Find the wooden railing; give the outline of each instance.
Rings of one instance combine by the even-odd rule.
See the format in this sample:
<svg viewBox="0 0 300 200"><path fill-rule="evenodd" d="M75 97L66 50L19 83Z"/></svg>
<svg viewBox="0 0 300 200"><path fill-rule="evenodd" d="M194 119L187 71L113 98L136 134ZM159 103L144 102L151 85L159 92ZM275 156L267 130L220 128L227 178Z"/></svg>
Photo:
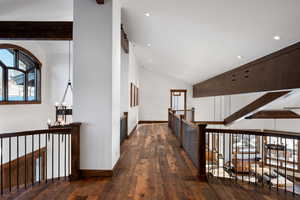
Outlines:
<svg viewBox="0 0 300 200"><path fill-rule="evenodd" d="M170 112L172 112L171 114L179 116L181 116L182 114L183 118L184 119L188 121L193 122L195 121L195 108L188 109L184 110L172 110L170 107L168 110L168 117L170 114Z"/></svg>
<svg viewBox="0 0 300 200"><path fill-rule="evenodd" d="M46 183L49 181L62 180L75 180L79 179L80 147L80 123L74 123L70 125L61 127L51 127L48 129L0 134L0 146L1 152L0 165L0 186L1 194L3 194L24 189L37 184Z"/></svg>
<svg viewBox="0 0 300 200"><path fill-rule="evenodd" d="M221 129L207 128L207 125L201 123L197 124L188 121L179 116L173 114L173 112L169 111L169 126L177 137L181 145L194 164L198 169L198 173L200 180L205 181L211 178L216 178L230 180L237 183L247 183L271 190L289 192L300 195L300 164L299 160L300 156L300 134L296 133L267 130L263 131L255 130L241 130ZM180 132L180 138L176 132Z"/></svg>
<svg viewBox="0 0 300 200"><path fill-rule="evenodd" d="M120 144L122 144L128 136L128 112L124 112L124 115L121 117L120 122Z"/></svg>

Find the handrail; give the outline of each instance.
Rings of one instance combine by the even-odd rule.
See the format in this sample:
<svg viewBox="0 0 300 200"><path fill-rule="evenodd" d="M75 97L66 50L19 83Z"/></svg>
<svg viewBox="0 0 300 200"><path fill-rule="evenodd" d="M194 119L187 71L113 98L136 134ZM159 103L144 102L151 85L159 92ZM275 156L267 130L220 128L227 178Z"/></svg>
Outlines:
<svg viewBox="0 0 300 200"><path fill-rule="evenodd" d="M196 124L200 124L215 125L224 125L224 121L197 121L193 122Z"/></svg>
<svg viewBox="0 0 300 200"><path fill-rule="evenodd" d="M182 110L178 109L180 110L171 110L174 111L193 111L193 109L185 109L187 110L181 109Z"/></svg>
<svg viewBox="0 0 300 200"><path fill-rule="evenodd" d="M282 137L292 139L300 139L300 133L292 132L285 132L268 130L267 132L263 131L246 130L232 129L216 129L208 128L207 127L206 132L211 133L218 133L243 135L250 135L263 136L267 136Z"/></svg>
<svg viewBox="0 0 300 200"><path fill-rule="evenodd" d="M35 130L25 131L10 133L8 133L0 134L0 138L7 138L11 137L24 136L35 135L47 133L48 134L65 134L67 132L71 132L72 130L72 128L53 128L49 129Z"/></svg>

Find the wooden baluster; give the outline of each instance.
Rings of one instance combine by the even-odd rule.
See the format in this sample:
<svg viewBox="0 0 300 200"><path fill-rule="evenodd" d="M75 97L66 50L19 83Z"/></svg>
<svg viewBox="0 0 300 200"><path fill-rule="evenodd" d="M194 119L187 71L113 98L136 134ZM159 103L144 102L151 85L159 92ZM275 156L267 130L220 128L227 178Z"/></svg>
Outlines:
<svg viewBox="0 0 300 200"><path fill-rule="evenodd" d="M262 140L262 176L264 173L264 165L266 160L265 159L266 154L265 153L265 138L263 135ZM262 188L264 185L264 180L262 180Z"/></svg>
<svg viewBox="0 0 300 200"><path fill-rule="evenodd" d="M34 176L35 178L34 169L34 165L35 167L34 163L35 159L34 161L34 135L32 135L32 154L31 152L32 156L32 187L34 184Z"/></svg>
<svg viewBox="0 0 300 200"><path fill-rule="evenodd" d="M198 125L199 131L199 151L198 149L199 155L199 164L198 175L200 180L203 181L207 181L206 172L206 144L205 146L206 140L206 126L208 125Z"/></svg>
<svg viewBox="0 0 300 200"><path fill-rule="evenodd" d="M12 185L12 179L11 181L12 177L12 173L11 175L12 172L11 167L11 137L9 137L9 190L11 193Z"/></svg>
<svg viewBox="0 0 300 200"><path fill-rule="evenodd" d="M223 173L223 178L225 178L225 168L224 170L225 164L225 133L223 133L223 161L222 165Z"/></svg>
<svg viewBox="0 0 300 200"><path fill-rule="evenodd" d="M218 131L217 136L217 166L218 164L217 168L218 172L217 170L218 176L219 178L219 174L220 162L219 164L220 157L219 159L220 151L219 147L220 143L220 136Z"/></svg>
<svg viewBox="0 0 300 200"><path fill-rule="evenodd" d="M279 148L278 150L279 146L279 139L277 136L277 147L276 152L277 156L276 154L277 160L277 186L276 187L278 192L279 188L278 186L279 182Z"/></svg>
<svg viewBox="0 0 300 200"><path fill-rule="evenodd" d="M25 190L27 187L27 138L26 135L24 140L25 146L25 181L24 179L25 183Z"/></svg>
<svg viewBox="0 0 300 200"><path fill-rule="evenodd" d="M60 180L60 152L61 154L60 149L60 135L59 133L57 138L59 139L57 139L58 151L58 180Z"/></svg>
<svg viewBox="0 0 300 200"><path fill-rule="evenodd" d="M286 185L287 187L286 183L287 179L287 141L286 140L288 139L285 138L285 193L287 190Z"/></svg>
<svg viewBox="0 0 300 200"><path fill-rule="evenodd" d="M272 149L268 149L269 153L269 177L272 177L271 176L271 169L272 171L271 164L272 166L271 153ZM271 178L270 178L269 189L271 189ZM271 144L271 137L269 137L269 144Z"/></svg>
<svg viewBox="0 0 300 200"><path fill-rule="evenodd" d="M39 175L39 185L41 182L41 150L40 152L41 148L41 134L38 135L39 139L38 137L39 141L39 148L38 152L39 156L38 160L39 162L39 173L38 171Z"/></svg>
<svg viewBox="0 0 300 200"><path fill-rule="evenodd" d="M52 183L54 180L54 134L52 134L52 161L51 159L52 163Z"/></svg>
<svg viewBox="0 0 300 200"><path fill-rule="evenodd" d="M67 159L67 144L66 146L67 142L67 134L65 134L63 135L65 139L64 140L64 152L65 150L64 155L64 173L65 181L67 177L66 172L67 166L66 165L67 161L66 163Z"/></svg>
<svg viewBox="0 0 300 200"><path fill-rule="evenodd" d="M251 140L249 139L251 139L251 135L249 133L248 138L248 178L249 178L248 182L250 185L251 180L250 182L251 176L251 171L250 166L251 168L250 163L250 144Z"/></svg>
<svg viewBox="0 0 300 200"><path fill-rule="evenodd" d="M244 134L242 134L242 153L241 151L242 155L242 183L244 180Z"/></svg>
<svg viewBox="0 0 300 200"><path fill-rule="evenodd" d="M295 195L295 139L293 139L293 154L292 152L293 158L293 195Z"/></svg>
<svg viewBox="0 0 300 200"><path fill-rule="evenodd" d="M254 147L255 151L255 184L257 184L257 137L255 134L255 149Z"/></svg>
<svg viewBox="0 0 300 200"><path fill-rule="evenodd" d="M17 190L19 190L19 136L17 136Z"/></svg>
<svg viewBox="0 0 300 200"><path fill-rule="evenodd" d="M4 185L3 177L3 173L4 175L3 170L3 138L1 138L1 153L0 151L1 155L1 195L3 195L3 183Z"/></svg>
<svg viewBox="0 0 300 200"><path fill-rule="evenodd" d="M235 175L235 180L237 183L238 170L238 166L237 157L238 151L237 144L238 142L237 135L235 135L235 171L236 177Z"/></svg>
<svg viewBox="0 0 300 200"><path fill-rule="evenodd" d="M45 159L43 160L44 162L44 178L46 183L48 182L47 179L48 179L47 174L47 168L48 170L47 166L48 160L47 161L48 143L47 139L48 137L48 133L46 133L45 136Z"/></svg>

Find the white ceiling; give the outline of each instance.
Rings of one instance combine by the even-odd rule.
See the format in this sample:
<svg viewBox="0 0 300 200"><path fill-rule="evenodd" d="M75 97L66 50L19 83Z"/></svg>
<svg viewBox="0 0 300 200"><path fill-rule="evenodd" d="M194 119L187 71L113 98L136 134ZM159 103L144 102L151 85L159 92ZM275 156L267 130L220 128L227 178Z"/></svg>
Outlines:
<svg viewBox="0 0 300 200"><path fill-rule="evenodd" d="M122 19L130 39L135 45L137 55L139 63L146 68L167 74L192 83L202 81L260 57L264 56L289 45L300 41L300 28L299 24L300 16L300 0L222 0L162 0L158 1L140 0L121 0L124 6ZM272 38L276 35L280 35L281 40L277 41ZM150 18L144 15L145 12L150 12ZM237 59L238 55L242 56L242 59ZM146 47L149 42L152 47Z"/></svg>
<svg viewBox="0 0 300 200"><path fill-rule="evenodd" d="M135 50L140 66L178 78L190 83L194 83L205 80L216 75L292 44L300 41L300 28L299 24L300 16L300 0L223 0L162 0L158 1L140 0L121 0L123 5L123 21L130 40L135 44ZM0 20L4 21L23 20L30 21L41 20L73 20L73 0L0 0ZM277 41L272 38L276 35L281 36L281 40ZM144 12L150 12L150 17L145 17ZM237 55L241 55L243 59L237 59ZM151 47L146 46L150 43Z"/></svg>
<svg viewBox="0 0 300 200"><path fill-rule="evenodd" d="M73 21L73 0L0 0L0 21Z"/></svg>

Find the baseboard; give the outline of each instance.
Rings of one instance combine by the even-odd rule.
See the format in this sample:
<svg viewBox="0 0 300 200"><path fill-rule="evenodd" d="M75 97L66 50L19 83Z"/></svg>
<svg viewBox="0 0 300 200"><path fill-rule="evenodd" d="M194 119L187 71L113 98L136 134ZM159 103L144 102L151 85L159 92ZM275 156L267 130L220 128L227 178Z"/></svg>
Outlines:
<svg viewBox="0 0 300 200"><path fill-rule="evenodd" d="M85 178L100 177L111 177L116 173L116 169L117 170L120 163L120 158L119 158L112 170L85 170L87 169L80 170L80 174L81 178Z"/></svg>
<svg viewBox="0 0 300 200"><path fill-rule="evenodd" d="M109 177L113 176L113 170L80 170L80 174L81 178L85 178L98 177Z"/></svg>
<svg viewBox="0 0 300 200"><path fill-rule="evenodd" d="M150 124L163 123L168 123L168 121L160 120L151 121L147 120L149 121L139 121L138 124Z"/></svg>

